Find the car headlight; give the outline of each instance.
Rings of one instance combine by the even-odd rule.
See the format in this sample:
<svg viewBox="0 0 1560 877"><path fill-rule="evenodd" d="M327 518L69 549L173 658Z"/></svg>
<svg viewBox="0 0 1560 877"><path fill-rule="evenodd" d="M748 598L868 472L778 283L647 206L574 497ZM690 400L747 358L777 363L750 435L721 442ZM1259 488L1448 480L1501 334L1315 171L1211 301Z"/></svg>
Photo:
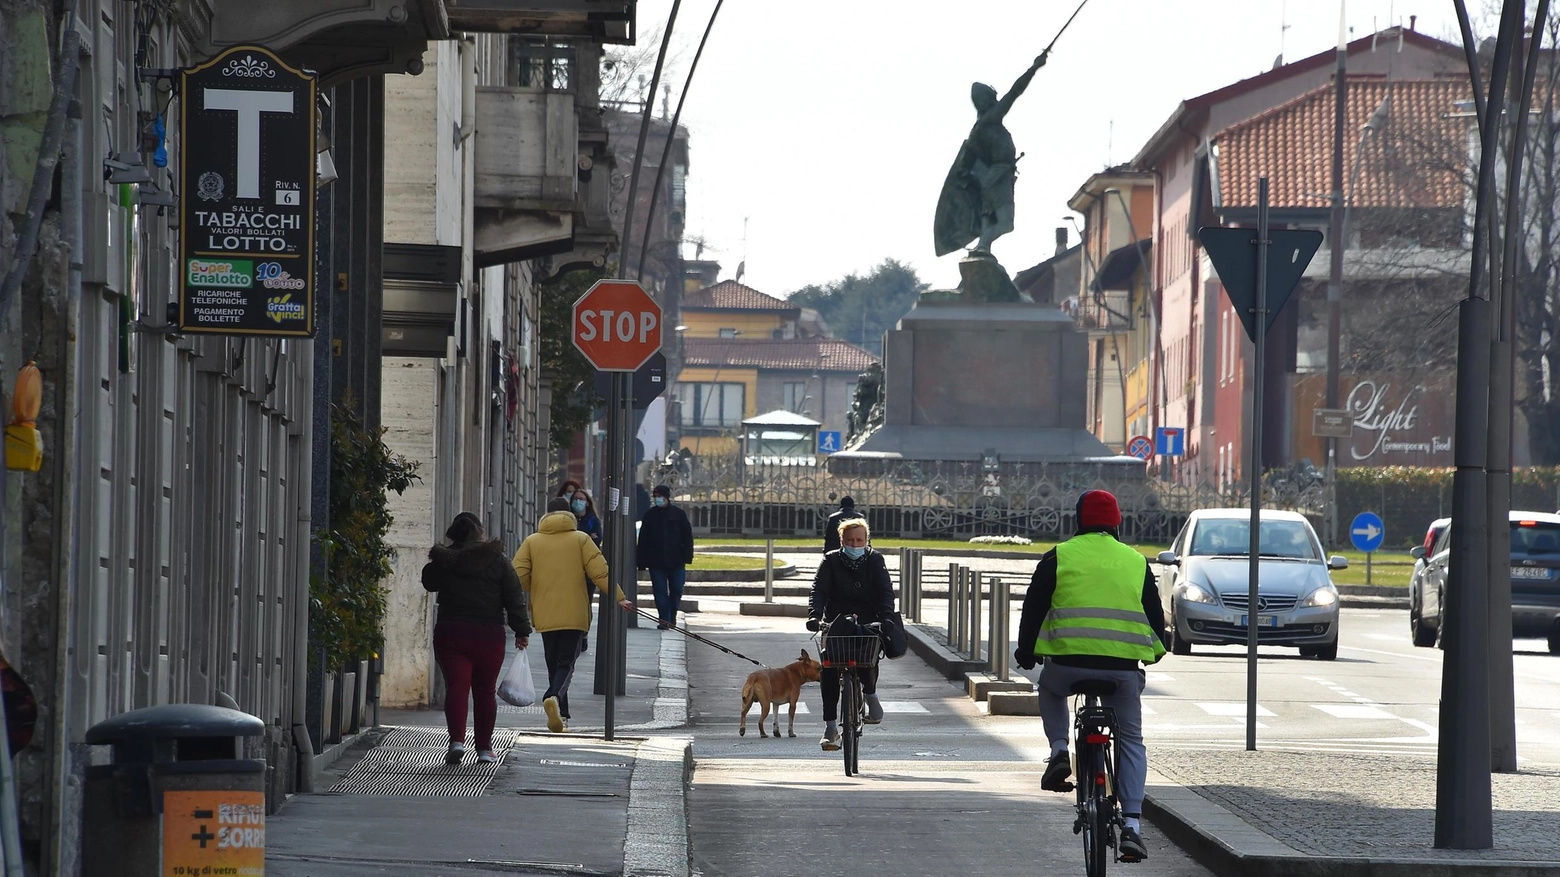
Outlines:
<svg viewBox="0 0 1560 877"><path fill-rule="evenodd" d="M1190 602L1212 604L1216 602L1215 596L1208 590L1198 585L1189 583L1184 586L1182 593L1182 598Z"/></svg>
<svg viewBox="0 0 1560 877"><path fill-rule="evenodd" d="M1339 599L1338 594L1333 588L1324 587L1316 590L1303 600L1301 605L1309 607L1328 607L1336 605Z"/></svg>

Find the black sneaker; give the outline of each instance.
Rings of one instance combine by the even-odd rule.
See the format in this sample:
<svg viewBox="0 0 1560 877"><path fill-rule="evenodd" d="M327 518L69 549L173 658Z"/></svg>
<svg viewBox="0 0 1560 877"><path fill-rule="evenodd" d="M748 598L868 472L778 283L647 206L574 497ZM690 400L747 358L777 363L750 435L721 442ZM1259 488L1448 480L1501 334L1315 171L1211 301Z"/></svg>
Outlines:
<svg viewBox="0 0 1560 877"><path fill-rule="evenodd" d="M1123 827L1118 847L1119 857L1122 862L1132 863L1146 860L1148 857L1145 845L1138 831L1128 827Z"/></svg>
<svg viewBox="0 0 1560 877"><path fill-rule="evenodd" d="M1042 790L1054 792L1068 792L1073 791L1074 785L1067 781L1072 772L1069 753L1064 750L1051 757L1042 776L1040 785Z"/></svg>

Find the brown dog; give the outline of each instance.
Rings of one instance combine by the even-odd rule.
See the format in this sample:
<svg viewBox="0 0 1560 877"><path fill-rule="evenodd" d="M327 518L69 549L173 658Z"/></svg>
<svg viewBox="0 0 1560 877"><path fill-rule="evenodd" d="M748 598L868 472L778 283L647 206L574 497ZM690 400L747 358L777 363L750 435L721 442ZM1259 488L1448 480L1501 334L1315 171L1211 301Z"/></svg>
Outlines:
<svg viewBox="0 0 1560 877"><path fill-rule="evenodd" d="M746 720L749 709L756 701L762 709L758 725L761 737L767 737L765 725L772 704L774 709L774 737L779 738L778 722L780 705L788 702L790 706L788 736L795 737L794 724L797 703L804 683L819 681L821 666L803 649L798 660L782 668L756 670L748 676L741 690L742 705L739 735L745 735Z"/></svg>

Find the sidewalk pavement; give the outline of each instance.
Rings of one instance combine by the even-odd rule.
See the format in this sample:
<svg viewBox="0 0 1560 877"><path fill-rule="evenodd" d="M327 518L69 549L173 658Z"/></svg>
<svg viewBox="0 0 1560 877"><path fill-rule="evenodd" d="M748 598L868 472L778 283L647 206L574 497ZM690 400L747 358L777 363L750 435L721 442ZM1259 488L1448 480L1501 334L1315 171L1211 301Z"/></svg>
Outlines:
<svg viewBox="0 0 1560 877"><path fill-rule="evenodd" d="M1277 877L1331 877L1345 874L1432 877L1471 874L1527 877L1560 876L1560 766L1523 765L1521 773L1493 776L1495 850L1476 851L1434 850L1436 763L1428 758L1317 752L1151 749L1146 816L1192 856L1220 875L1261 874Z"/></svg>
<svg viewBox="0 0 1560 877"><path fill-rule="evenodd" d="M476 765L474 749L458 767L442 763L448 740L442 711L383 710L379 729L316 781L317 794L294 796L268 823L267 872L275 877L334 877L350 875L587 875L686 877L688 872L685 796L691 768L691 740L675 731L687 723L686 641L680 636L642 627L628 630L626 695L615 698L613 742L604 739L605 697L593 694L595 645L581 657L571 689L572 718L567 734L549 734L540 705L520 709L501 703L493 747L502 754L498 766ZM530 658L539 692L545 686L539 639Z"/></svg>

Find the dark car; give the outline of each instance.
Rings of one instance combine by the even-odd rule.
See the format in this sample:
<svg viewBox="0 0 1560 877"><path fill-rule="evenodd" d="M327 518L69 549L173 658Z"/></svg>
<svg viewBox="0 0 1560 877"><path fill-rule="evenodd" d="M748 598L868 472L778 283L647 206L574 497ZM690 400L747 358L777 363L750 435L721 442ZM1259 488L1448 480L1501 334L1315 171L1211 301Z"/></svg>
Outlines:
<svg viewBox="0 0 1560 877"><path fill-rule="evenodd" d="M1511 510L1509 514L1512 600L1512 636L1516 638L1546 638L1550 653L1560 655L1560 514ZM1449 525L1437 540L1411 598L1411 606L1418 606L1418 625L1415 629L1415 645L1428 646L1439 642L1453 526Z"/></svg>

